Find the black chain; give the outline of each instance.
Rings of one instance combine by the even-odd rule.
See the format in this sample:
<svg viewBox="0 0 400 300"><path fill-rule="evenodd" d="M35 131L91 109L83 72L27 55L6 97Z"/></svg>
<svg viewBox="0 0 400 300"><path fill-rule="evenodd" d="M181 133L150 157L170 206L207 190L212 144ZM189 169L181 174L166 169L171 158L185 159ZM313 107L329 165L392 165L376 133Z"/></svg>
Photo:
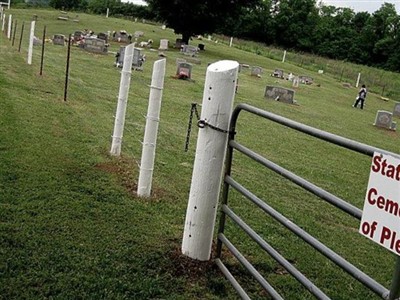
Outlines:
<svg viewBox="0 0 400 300"><path fill-rule="evenodd" d="M206 126L209 127L214 130L224 133L231 133L230 131L219 128L213 125L208 123L204 120L199 120L198 123L198 127L201 128L205 128ZM235 134L235 132L231 132L234 134Z"/></svg>
<svg viewBox="0 0 400 300"><path fill-rule="evenodd" d="M193 115L195 112L198 121L200 118L197 108L197 103L192 103L191 106L191 111L190 113L188 127L186 140L185 147L185 152L189 151L188 150L190 138L191 131L192 125Z"/></svg>
<svg viewBox="0 0 400 300"><path fill-rule="evenodd" d="M185 152L189 151L188 150L189 143L191 130L192 127L193 115L195 112L198 121L197 124L199 128L203 128L208 127L219 132L232 134L236 134L236 132L231 132L227 130L219 128L209 123L208 123L204 120L200 120L200 117L197 108L197 103L192 103L188 126L186 141L185 146Z"/></svg>

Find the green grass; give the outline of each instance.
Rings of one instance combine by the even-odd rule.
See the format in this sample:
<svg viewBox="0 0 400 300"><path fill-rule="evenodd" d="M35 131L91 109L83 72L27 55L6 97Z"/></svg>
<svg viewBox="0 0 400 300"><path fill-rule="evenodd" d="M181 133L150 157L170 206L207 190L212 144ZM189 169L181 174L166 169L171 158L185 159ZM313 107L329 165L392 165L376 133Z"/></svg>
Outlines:
<svg viewBox="0 0 400 300"><path fill-rule="evenodd" d="M0 43L0 299L32 299L43 298L68 299L231 299L238 296L212 263L196 264L180 255L180 249L194 157L197 129L193 130L189 151L184 152L187 125L192 101L201 103L207 63L222 59L231 59L265 68L262 78L251 77L245 68L239 75L239 90L234 103L244 102L320 129L400 154L400 134L373 127L377 109L393 110L394 100L382 101L378 94L369 93L364 111L351 108L357 88L343 88L341 83L332 77L218 43L194 40L193 44L204 42L206 51L200 53L201 65L193 65L193 82L174 79L175 59L183 56L175 50L167 51L167 67L155 166L152 199L140 199L135 195L145 120L153 62L158 59L157 51L144 50L147 58L143 72L133 72L132 77L121 158L109 157L121 70L113 67L114 55L94 55L72 47L68 101L63 101L66 48L47 44L43 76L39 76L40 47L35 47L32 67L26 64L29 27L25 27L21 54L1 33ZM389 287L395 259L389 252L357 234L358 223L267 170L263 170L242 155L235 154L233 176L252 191L384 285ZM297 133L265 120L243 113L239 118L237 140L276 162L357 206L362 209L371 159ZM374 295L268 217L263 215L236 193L231 192L230 205L263 236L334 299L378 299ZM38 16L36 35L40 37L45 24L48 38L57 33L66 34L87 28L96 32L126 29L129 33L139 30L146 32L142 40L153 39L157 49L160 38L166 38L173 42L177 36L170 29L118 19L80 14L80 23L57 21L58 12L41 10L12 10L14 20L27 25L34 14ZM227 235L287 299L312 299L297 282L281 272L278 264L262 253L228 221ZM315 78L315 84L308 86L301 85L296 91L297 106L266 100L263 96L266 84L290 87L290 83L268 76L275 68ZM240 274L254 299L266 297L233 259L225 256L235 274ZM120 46L113 43L110 51L116 51Z"/></svg>

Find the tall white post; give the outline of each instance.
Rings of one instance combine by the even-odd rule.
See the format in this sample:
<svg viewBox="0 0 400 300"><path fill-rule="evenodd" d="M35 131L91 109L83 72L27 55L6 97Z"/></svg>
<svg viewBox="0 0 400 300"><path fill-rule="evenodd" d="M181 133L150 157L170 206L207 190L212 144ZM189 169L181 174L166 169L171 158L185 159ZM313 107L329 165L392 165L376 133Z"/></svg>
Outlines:
<svg viewBox="0 0 400 300"><path fill-rule="evenodd" d="M285 49L284 51L283 58L282 59L282 63L286 62L285 61L287 51Z"/></svg>
<svg viewBox="0 0 400 300"><path fill-rule="evenodd" d="M10 9L10 6L11 0L8 0L8 9Z"/></svg>
<svg viewBox="0 0 400 300"><path fill-rule="evenodd" d="M6 14L3 15L2 26L2 32L4 32L5 28L5 26Z"/></svg>
<svg viewBox="0 0 400 300"><path fill-rule="evenodd" d="M166 64L166 59L162 59L155 62L153 68L152 80L151 83L147 117L146 118L146 123L144 139L143 143L139 177L137 194L141 197L150 197L151 191L153 173L155 156L157 136L163 89Z"/></svg>
<svg viewBox="0 0 400 300"><path fill-rule="evenodd" d="M123 67L121 74L120 86L119 91L118 101L116 114L113 134L112 139L112 144L110 154L115 156L119 156L121 152L121 147L124 128L125 119L128 96L131 78L133 57L134 50L135 44L129 44L125 49Z"/></svg>
<svg viewBox="0 0 400 300"><path fill-rule="evenodd" d="M109 8L107 8L106 14L106 18L110 17L109 16Z"/></svg>
<svg viewBox="0 0 400 300"><path fill-rule="evenodd" d="M32 21L31 23L30 34L29 41L28 56L27 61L30 66L32 64L33 46L34 35L35 27L35 21Z"/></svg>
<svg viewBox="0 0 400 300"><path fill-rule="evenodd" d="M228 133L217 130L214 127L227 131L229 128L229 123L232 110L239 67L238 62L234 61L224 60L212 64L208 67L205 82L202 105L201 120L205 122L205 126L199 130L189 198L187 210L182 245L182 253L191 258L203 261L210 259L212 241L222 176L223 166L227 144Z"/></svg>
<svg viewBox="0 0 400 300"><path fill-rule="evenodd" d="M359 85L361 74L362 73L358 73L357 82L356 83L356 87L360 86Z"/></svg>
<svg viewBox="0 0 400 300"><path fill-rule="evenodd" d="M232 38L231 36L230 41L229 47L232 47L233 41L233 36Z"/></svg>
<svg viewBox="0 0 400 300"><path fill-rule="evenodd" d="M12 16L10 13L8 20L7 36L8 39L11 39L11 35L12 21Z"/></svg>
<svg viewBox="0 0 400 300"><path fill-rule="evenodd" d="M0 3L0 19L2 22L4 15L4 10L2 6L1 5Z"/></svg>

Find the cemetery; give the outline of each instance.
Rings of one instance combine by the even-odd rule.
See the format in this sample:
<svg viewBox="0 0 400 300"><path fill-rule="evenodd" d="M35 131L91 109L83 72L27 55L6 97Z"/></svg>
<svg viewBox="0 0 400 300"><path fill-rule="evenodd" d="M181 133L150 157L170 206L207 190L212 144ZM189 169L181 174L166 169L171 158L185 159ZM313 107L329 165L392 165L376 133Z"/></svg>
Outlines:
<svg viewBox="0 0 400 300"><path fill-rule="evenodd" d="M301 189L295 180L288 181L277 173L292 173L324 189L328 198L341 197L359 213L363 208L368 190L373 207L383 212L396 199L385 195L382 188L368 189L371 163L380 160L321 140L281 125L282 118L347 139L374 147L396 154L400 154L400 132L395 128L400 119L400 99L389 95L387 102L380 99L382 90L375 87L367 76L361 75L360 85L366 83L368 90L365 110L357 110L350 108L359 89L353 77L336 78L319 66L291 64L289 57L285 62L230 46L227 42L202 39L203 52L196 41L184 46L180 37L170 28L100 15L80 14L80 24L57 20L60 11L23 9L12 9L4 11L18 21L14 46L7 34L7 21L0 33L0 139L0 223L1 295L6 299L60 298L127 299L238 299L238 294L215 264L220 208L241 216L259 236L267 239L274 248L332 299L381 299L380 295L368 289L286 228L278 225L277 219L281 214L317 238L389 290L397 257L398 238L389 227L382 231L382 243L392 249L386 249L359 232L361 220L317 198L316 193ZM209 161L216 168L214 144L204 137L208 134L218 139L216 148L226 151L225 137L234 136L231 145L242 144L269 161L261 161L272 168L261 168L244 153L235 152L229 176L234 189L229 192L228 208L219 202L210 207L217 209L210 259L193 260L183 253L191 244L182 244L190 222L185 221L188 215L204 208L205 199L212 189L219 189L218 183L209 185L207 192L192 189L192 185L203 184L221 171L208 172L202 180L191 180ZM224 232L260 273L287 299L311 299L309 291L291 277L284 262L258 251L255 244L230 218ZM233 274L238 275L253 299L270 299L269 295L247 273L235 256L223 246L222 254ZM233 131L226 119L235 107L243 103L275 116L277 122L242 113ZM266 214L241 195L248 190L252 198L259 197L277 211ZM35 13L38 17L33 35L43 41L42 33L46 28L45 39L53 42L30 47L31 19ZM149 196L140 196L141 175L151 172L153 177ZM216 103L216 97L232 98L232 109L225 100L213 111L206 105ZM185 145L190 117L193 125L186 152ZM157 134L157 140L148 139L148 125ZM80 47L67 47L69 34ZM190 207L189 201L198 196L203 201ZM82 28L91 28L95 33L88 37ZM150 165L146 152L154 155L154 165ZM388 158L385 162L398 169L398 164ZM160 59L158 50L165 51L167 58ZM158 112L151 111L158 96ZM152 40L151 48L138 44ZM205 148L202 158L198 156L200 146ZM197 106L198 120L192 109ZM277 170L275 164L286 168ZM42 64L43 75L38 74Z"/></svg>

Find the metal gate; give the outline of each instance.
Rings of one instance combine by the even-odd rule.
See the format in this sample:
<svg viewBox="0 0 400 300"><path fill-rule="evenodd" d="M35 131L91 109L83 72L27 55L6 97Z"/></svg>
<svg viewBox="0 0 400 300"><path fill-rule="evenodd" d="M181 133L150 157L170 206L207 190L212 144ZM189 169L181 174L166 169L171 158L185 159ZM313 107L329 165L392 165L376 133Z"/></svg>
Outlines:
<svg viewBox="0 0 400 300"><path fill-rule="evenodd" d="M252 151L234 140L236 125L239 113L243 110L309 135L340 146L372 157L375 151L400 158L399 155L328 133L245 104L240 104L235 109L232 116L229 130L230 134L226 159L226 166L223 191L222 192L222 203L215 262L233 286L242 299L251 299L222 261L221 254L223 244L254 278L269 295L273 299L284 299L236 248L223 233L227 216L235 223L253 240L299 282L313 295L318 299L331 299L315 285L292 264L280 254L237 215L228 205L228 193L230 186L252 202L267 214L280 223L360 282L365 286L383 299L398 299L400 291L400 257L397 261L390 290L383 286L312 236L260 199L231 177L231 169L233 154L233 150L237 150L267 168L273 171L350 215L356 219L361 219L362 211L334 195L318 187L312 183L298 176Z"/></svg>

